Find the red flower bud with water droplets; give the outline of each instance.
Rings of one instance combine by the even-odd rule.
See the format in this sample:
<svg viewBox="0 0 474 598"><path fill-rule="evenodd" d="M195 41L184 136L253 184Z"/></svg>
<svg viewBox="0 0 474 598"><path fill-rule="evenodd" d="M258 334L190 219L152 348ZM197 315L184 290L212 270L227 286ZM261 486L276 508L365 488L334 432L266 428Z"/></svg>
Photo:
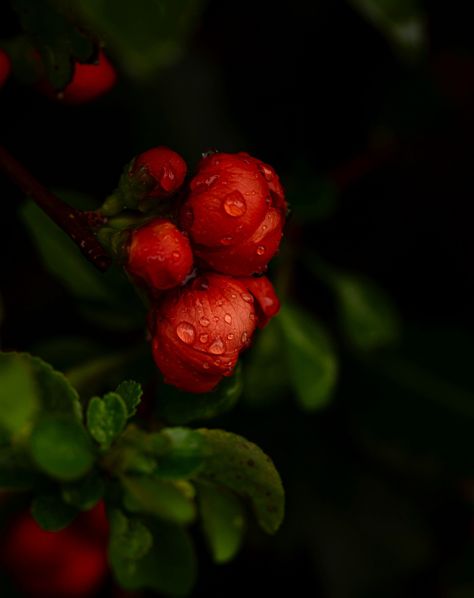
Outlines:
<svg viewBox="0 0 474 598"><path fill-rule="evenodd" d="M3 86L8 78L11 71L11 62L9 56L0 48L0 88Z"/></svg>
<svg viewBox="0 0 474 598"><path fill-rule="evenodd" d="M169 220L159 218L151 221L132 232L131 237L126 268L130 275L138 281L145 284L152 291L159 291L175 287L184 282L191 272L193 267L193 256L188 238Z"/></svg>
<svg viewBox="0 0 474 598"><path fill-rule="evenodd" d="M139 179L150 178L150 184L146 194L146 198L168 198L177 192L183 184L187 171L187 165L183 158L177 153L166 147L161 146L153 148L142 153L136 157L131 168L130 175Z"/></svg>
<svg viewBox="0 0 474 598"><path fill-rule="evenodd" d="M3 535L0 558L15 583L26 595L40 598L84 598L94 595L100 588L108 574L107 553L108 526L103 503L99 503L95 508L88 512L81 513L69 527L57 532L43 531L29 513L23 513L15 519Z"/></svg>
<svg viewBox="0 0 474 598"><path fill-rule="evenodd" d="M219 274L209 273L195 279L183 287L165 295L155 308L151 321L152 348L155 361L162 372L166 382L188 392L201 393L212 390L224 376L229 376L236 365L240 352L248 346L256 327L257 321L253 298L242 281Z"/></svg>
<svg viewBox="0 0 474 598"><path fill-rule="evenodd" d="M90 64L75 62L72 78L68 84L62 91L58 92L54 89L49 81L44 78L37 86L38 90L48 97L69 105L78 105L92 101L100 97L106 93L115 85L117 77L115 69L103 51L100 49L96 62Z"/></svg>
<svg viewBox="0 0 474 598"><path fill-rule="evenodd" d="M249 291L255 299L255 306L258 319L257 323L259 328L263 328L279 311L280 307L280 303L273 286L269 279L265 276L260 277L252 277L241 279Z"/></svg>
<svg viewBox="0 0 474 598"><path fill-rule="evenodd" d="M274 170L269 166L245 153L232 154L216 153L202 159L197 173L190 183L190 193L181 209L180 220L182 228L187 231L193 244L195 253L202 265L215 271L236 276L248 276L265 271L268 263L279 247L287 207L282 186Z"/></svg>

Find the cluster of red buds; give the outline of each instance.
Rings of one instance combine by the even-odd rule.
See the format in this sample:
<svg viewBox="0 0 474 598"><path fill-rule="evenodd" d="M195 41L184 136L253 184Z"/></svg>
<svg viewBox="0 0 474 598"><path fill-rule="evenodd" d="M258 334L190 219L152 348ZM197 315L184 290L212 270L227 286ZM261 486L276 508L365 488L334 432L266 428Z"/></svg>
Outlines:
<svg viewBox="0 0 474 598"><path fill-rule="evenodd" d="M151 201L171 200L167 217L152 217L130 233L125 268L137 284L147 289L152 303L149 320L154 360L164 376L166 382L186 391L200 393L212 390L224 376L230 376L241 352L248 347L257 327L262 327L279 311L279 302L271 283L263 274L280 244L287 207L282 186L273 168L245 153L211 153L203 157L194 176L185 184L187 165L180 156L167 148L158 147L141 154L131 164L121 185L122 189L142 189L138 209L148 210L143 206Z"/></svg>
<svg viewBox="0 0 474 598"><path fill-rule="evenodd" d="M105 514L104 504L100 502L96 507L89 511L80 514L72 524L61 531L51 532L42 529L28 512L23 512L14 518L2 535L2 545L0 549L0 560L17 586L28 596L47 598L84 598L96 594L103 584L108 574L107 554L108 524Z"/></svg>

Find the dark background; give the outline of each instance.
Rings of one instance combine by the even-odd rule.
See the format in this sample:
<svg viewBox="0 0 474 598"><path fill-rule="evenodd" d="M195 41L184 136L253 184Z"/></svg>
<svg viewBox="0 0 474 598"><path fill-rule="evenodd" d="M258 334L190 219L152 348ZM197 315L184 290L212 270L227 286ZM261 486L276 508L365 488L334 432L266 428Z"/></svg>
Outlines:
<svg viewBox="0 0 474 598"><path fill-rule="evenodd" d="M85 191L99 201L113 189L122 167L135 154L155 144L170 145L194 165L203 150L215 147L223 151L248 151L274 166L286 185L293 210L288 243L301 255L317 254L337 266L369 276L388 292L401 313L404 334L390 355L401 356L408 367L401 372L384 363L384 353L361 357L349 349L335 332L341 363L338 391L330 408L314 414L302 413L289 396L259 409L245 403L225 418L224 424L256 441L274 458L285 483L289 503L284 527L274 539L263 538L253 530L243 552L230 566L218 567L209 564L203 549L197 596L232 596L268 594L281 590L335 598L437 596L468 597L474 595L474 557L472 539L474 389L472 379L473 331L473 234L469 208L473 195L474 63L471 23L461 3L425 3L427 46L419 59L403 58L382 33L349 3L338 0L282 3L242 0L239 4L208 1L179 59L146 82L138 82L124 72L116 89L96 103L76 108L53 104L29 88L10 83L0 94L0 140L48 186ZM67 292L45 271L16 212L22 195L1 177L1 292L6 316L2 326L2 349L31 349L39 339L58 334L85 332L106 342L117 339L83 322ZM292 269L291 295L331 328L336 320L330 294L296 260ZM331 181L339 193L324 215L308 216L307 205L319 197L301 192L323 182ZM5 5L1 5L0 38L16 32L17 22Z"/></svg>

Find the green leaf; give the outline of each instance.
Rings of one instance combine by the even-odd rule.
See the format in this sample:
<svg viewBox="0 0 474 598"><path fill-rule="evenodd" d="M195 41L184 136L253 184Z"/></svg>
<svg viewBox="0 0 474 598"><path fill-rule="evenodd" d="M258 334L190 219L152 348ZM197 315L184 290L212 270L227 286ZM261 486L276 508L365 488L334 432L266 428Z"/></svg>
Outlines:
<svg viewBox="0 0 474 598"><path fill-rule="evenodd" d="M10 446L4 448L0 448L0 489L11 490L26 490L32 488L38 482L40 475L25 454Z"/></svg>
<svg viewBox="0 0 474 598"><path fill-rule="evenodd" d="M124 428L127 418L127 407L119 394L112 392L105 395L102 399L98 397L92 398L89 403L87 413L87 422L88 428L93 438L100 444L103 449L109 448L113 441L120 435Z"/></svg>
<svg viewBox="0 0 474 598"><path fill-rule="evenodd" d="M114 509L108 513L109 517L110 529L109 555L112 555L112 560L135 561L144 557L151 550L153 543L153 536L147 527L138 518L127 518L119 509ZM127 563L128 567L131 564Z"/></svg>
<svg viewBox="0 0 474 598"><path fill-rule="evenodd" d="M94 456L90 441L83 427L78 423L72 420L63 418L50 416L42 420L35 426L30 441L31 454L39 467L52 477L67 481L76 479L87 473L91 468L94 462Z"/></svg>
<svg viewBox="0 0 474 598"><path fill-rule="evenodd" d="M195 582L196 574L196 561L192 543L186 531L178 526L160 521L151 521L146 523L153 536L153 545L144 557L135 561L123 557L119 550L109 549L109 560L116 579L121 586L127 590L151 589L170 596L185 596L190 592Z"/></svg>
<svg viewBox="0 0 474 598"><path fill-rule="evenodd" d="M340 320L344 331L350 343L359 350L372 350L393 343L400 336L400 321L397 311L387 295L376 285L372 281L351 275L337 274L335 278L334 287L337 294Z"/></svg>
<svg viewBox="0 0 474 598"><path fill-rule="evenodd" d="M61 281L70 292L78 298L101 302L111 301L110 292L102 275L92 264L85 259L71 239L33 202L30 201L24 204L20 212L23 220L27 226L47 270Z"/></svg>
<svg viewBox="0 0 474 598"><path fill-rule="evenodd" d="M195 506L189 494L193 487L183 482L170 482L161 480L151 477L133 477L129 476L121 478L122 483L129 495L126 505L129 510L153 514L164 519L181 524L189 523L195 518Z"/></svg>
<svg viewBox="0 0 474 598"><path fill-rule="evenodd" d="M162 479L183 479L195 473L199 468L203 461L205 445L202 435L195 431L185 428L164 428L160 434L166 438L167 442L165 446L158 454L158 467L155 474Z"/></svg>
<svg viewBox="0 0 474 598"><path fill-rule="evenodd" d="M284 491L280 477L271 459L256 445L242 437L232 433L220 430L199 429L206 441L208 455L199 474L199 479L223 485L245 498L250 499L258 522L264 531L268 533L275 533L280 525L284 515Z"/></svg>
<svg viewBox="0 0 474 598"><path fill-rule="evenodd" d="M245 398L253 405L265 405L281 397L289 387L289 376L284 347L284 339L282 331L277 319L273 319L262 331L257 333L255 342L248 356L248 361L245 366Z"/></svg>
<svg viewBox="0 0 474 598"><path fill-rule="evenodd" d="M157 404L158 414L172 424L183 424L195 421L210 419L230 410L237 402L243 391L242 365L238 364L232 376L225 378L214 391L198 395L183 392L171 386L166 385L160 388Z"/></svg>
<svg viewBox="0 0 474 598"><path fill-rule="evenodd" d="M240 500L230 492L215 486L201 483L198 488L199 503L203 529L215 562L224 563L232 559L241 547L245 527L245 514Z"/></svg>
<svg viewBox="0 0 474 598"><path fill-rule="evenodd" d="M83 0L79 3L75 3L74 8L91 29L100 33L117 56L125 70L133 77L148 78L154 75L157 69L172 63L179 57L183 43L190 33L203 4L202 0L181 0L177 3L173 0L142 0L138 2L112 2L108 0Z"/></svg>
<svg viewBox="0 0 474 598"><path fill-rule="evenodd" d="M103 497L105 488L103 479L97 471L93 471L88 475L82 479L72 483L63 485L62 494L63 501L68 504L81 510L87 511L93 508L99 501Z"/></svg>
<svg viewBox="0 0 474 598"><path fill-rule="evenodd" d="M420 0L350 0L354 7L379 29L392 44L408 58L419 55L426 49L427 41L427 32L426 19Z"/></svg>
<svg viewBox="0 0 474 598"><path fill-rule="evenodd" d="M31 365L22 355L11 353L0 353L0 428L4 428L11 435L18 433L32 424L39 407L38 391Z"/></svg>
<svg viewBox="0 0 474 598"><path fill-rule="evenodd" d="M140 384L131 380L127 380L129 381L124 381L118 385L115 392L120 395L124 402L127 408L128 413L128 417L135 415L137 409L141 401L142 396L143 392Z"/></svg>
<svg viewBox="0 0 474 598"><path fill-rule="evenodd" d="M63 502L59 496L52 494L48 495L40 495L33 500L31 507L31 514L40 527L47 531L58 531L68 526L74 519L78 513L77 509Z"/></svg>
<svg viewBox="0 0 474 598"><path fill-rule="evenodd" d="M306 409L311 410L323 407L330 401L336 383L338 366L337 358L328 335L311 315L296 307L285 305L281 310L278 319L284 333L288 367L292 384L301 405Z"/></svg>
<svg viewBox="0 0 474 598"><path fill-rule="evenodd" d="M82 420L82 412L81 407L77 393L67 380L63 374L54 370L51 366L40 359L25 353L0 353L0 363L12 363L23 364L14 367L22 367L25 372L29 369L37 395L40 409L44 412L57 414L70 415L74 416L77 420ZM26 402L31 401L31 396L30 399L26 398Z"/></svg>

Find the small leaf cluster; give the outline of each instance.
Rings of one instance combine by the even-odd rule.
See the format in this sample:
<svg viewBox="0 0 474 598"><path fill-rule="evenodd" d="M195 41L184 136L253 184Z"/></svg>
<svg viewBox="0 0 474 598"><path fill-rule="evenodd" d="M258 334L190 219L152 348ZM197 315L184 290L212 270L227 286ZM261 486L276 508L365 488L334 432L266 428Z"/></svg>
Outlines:
<svg viewBox="0 0 474 598"><path fill-rule="evenodd" d="M149 588L172 595L182 595L191 591L196 575L196 561L189 526L198 519L214 560L218 563L229 561L240 548L245 530L248 509L252 511L261 528L270 535L277 530L283 518L284 496L281 480L271 460L259 447L242 437L226 431L206 428L167 427L155 422L153 430L143 429L137 416L142 398L142 387L134 381L123 381L111 392L93 397L84 404L67 378L42 360L25 353L0 353L0 489L29 492L32 498L31 513L41 528L56 532L71 523L79 512L90 509L101 500L105 501L110 528L108 555L110 565L118 582L127 589ZM211 409L209 401L204 398L204 411Z"/></svg>

